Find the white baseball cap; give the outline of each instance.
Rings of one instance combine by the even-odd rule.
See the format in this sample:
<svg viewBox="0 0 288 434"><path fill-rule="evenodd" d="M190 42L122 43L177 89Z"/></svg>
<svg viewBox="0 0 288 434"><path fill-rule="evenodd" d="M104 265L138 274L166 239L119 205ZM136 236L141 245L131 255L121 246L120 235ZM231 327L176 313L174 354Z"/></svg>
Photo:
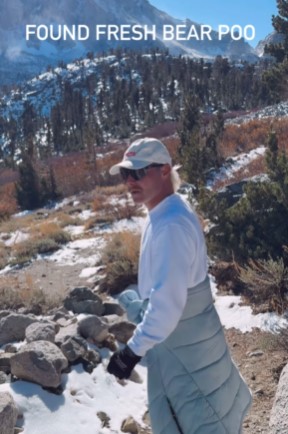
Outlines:
<svg viewBox="0 0 288 434"><path fill-rule="evenodd" d="M167 149L163 143L157 139L153 138L142 138L133 142L128 148L125 153L121 162L117 164L112 166L109 171L110 174L113 175L119 174L121 168L125 168L135 170L143 168L152 164L167 164L172 165L172 160L170 155Z"/></svg>

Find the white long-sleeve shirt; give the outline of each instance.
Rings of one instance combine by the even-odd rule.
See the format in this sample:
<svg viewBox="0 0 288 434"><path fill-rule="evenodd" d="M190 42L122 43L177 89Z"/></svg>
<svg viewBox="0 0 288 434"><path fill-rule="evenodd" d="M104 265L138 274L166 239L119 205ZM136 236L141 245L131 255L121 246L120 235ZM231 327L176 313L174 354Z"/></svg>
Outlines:
<svg viewBox="0 0 288 434"><path fill-rule="evenodd" d="M129 347L139 356L143 356L155 345L165 340L176 327L184 309L187 297L187 289L192 287L203 281L207 274L207 258L206 247L203 232L197 217L187 203L177 194L173 194L162 201L149 212L146 224L142 233L138 277L138 290L142 300L149 299L148 305L143 319L128 342Z"/></svg>

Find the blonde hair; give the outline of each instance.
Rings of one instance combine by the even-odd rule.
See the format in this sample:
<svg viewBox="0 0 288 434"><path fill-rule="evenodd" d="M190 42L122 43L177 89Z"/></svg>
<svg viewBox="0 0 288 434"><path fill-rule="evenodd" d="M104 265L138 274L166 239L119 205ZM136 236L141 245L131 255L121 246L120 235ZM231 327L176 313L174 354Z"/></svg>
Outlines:
<svg viewBox="0 0 288 434"><path fill-rule="evenodd" d="M170 174L171 178L172 185L173 187L174 193L178 190L181 184L181 181L180 176L178 172L178 169L182 166L177 165L175 166L173 166Z"/></svg>

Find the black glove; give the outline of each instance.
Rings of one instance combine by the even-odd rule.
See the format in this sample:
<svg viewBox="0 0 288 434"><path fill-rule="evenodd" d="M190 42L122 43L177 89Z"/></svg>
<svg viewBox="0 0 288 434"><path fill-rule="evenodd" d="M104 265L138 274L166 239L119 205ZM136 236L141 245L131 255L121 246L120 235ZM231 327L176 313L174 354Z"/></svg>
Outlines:
<svg viewBox="0 0 288 434"><path fill-rule="evenodd" d="M136 355L127 345L123 349L115 352L111 357L109 363L107 367L107 371L111 374L115 375L119 379L129 378L133 369L137 363L141 360L141 357Z"/></svg>

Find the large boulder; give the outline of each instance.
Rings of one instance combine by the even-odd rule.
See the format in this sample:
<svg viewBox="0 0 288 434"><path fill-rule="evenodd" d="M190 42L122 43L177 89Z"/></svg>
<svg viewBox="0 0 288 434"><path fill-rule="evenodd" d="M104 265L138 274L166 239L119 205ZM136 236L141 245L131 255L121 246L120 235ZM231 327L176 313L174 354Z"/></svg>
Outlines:
<svg viewBox="0 0 288 434"><path fill-rule="evenodd" d="M270 429L269 434L288 434L288 420L287 416L288 412L288 363L283 369L280 377L272 409L271 411L269 425Z"/></svg>
<svg viewBox="0 0 288 434"><path fill-rule="evenodd" d="M4 393L0 393L0 434L12 434L14 433L14 429L17 419L18 411L14 401L11 395L7 392L2 392Z"/></svg>
<svg viewBox="0 0 288 434"><path fill-rule="evenodd" d="M25 333L26 340L28 343L31 342L35 341L42 340L53 342L55 342L55 339L56 331L59 331L59 325L56 330L55 324L47 322L36 322L31 324L26 328Z"/></svg>
<svg viewBox="0 0 288 434"><path fill-rule="evenodd" d="M0 319L0 346L4 344L9 343L15 341L23 341L25 338L25 331L28 326L38 319L32 316L21 314L12 313L5 316Z"/></svg>
<svg viewBox="0 0 288 434"><path fill-rule="evenodd" d="M11 358L11 373L21 379L33 382L45 387L56 388L61 385L61 372L68 367L68 363L67 359L63 354L61 350L53 343L46 341L35 341L22 346L18 353L14 354Z"/></svg>

